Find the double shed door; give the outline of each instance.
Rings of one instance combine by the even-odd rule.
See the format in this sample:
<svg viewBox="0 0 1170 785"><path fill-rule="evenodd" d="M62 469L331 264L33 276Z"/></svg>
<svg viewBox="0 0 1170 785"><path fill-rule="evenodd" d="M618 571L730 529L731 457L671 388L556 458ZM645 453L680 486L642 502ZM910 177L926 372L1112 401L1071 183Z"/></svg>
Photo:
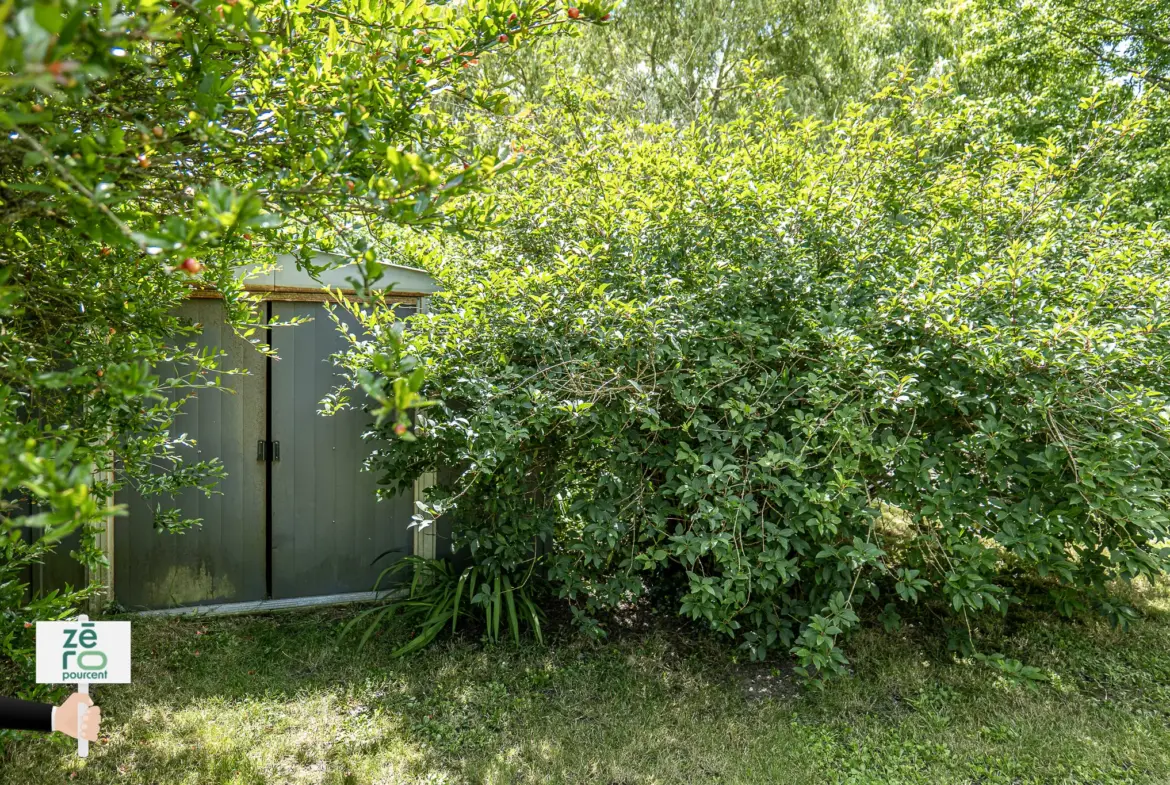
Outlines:
<svg viewBox="0 0 1170 785"><path fill-rule="evenodd" d="M182 509L184 516L203 518L202 526L175 535L154 528L154 499L145 499L128 490L117 500L127 504L129 515L115 521L114 592L123 606L136 609L316 596L370 590L381 571L410 551L413 500L407 495L380 500L376 497L377 474L362 469L373 445L363 438L373 419L362 407L322 417L319 403L339 381L330 358L347 344L320 303L269 302L271 319L282 323L304 317L313 321L269 331L278 359L265 358L223 323L222 305L216 300L193 300L185 304L183 315L204 326L196 344L225 350L222 367L246 369L248 374L221 377L226 389L201 389L176 421L175 435L187 433L195 444L182 449L187 460L221 459L228 475L210 496L192 489L164 502ZM350 332L360 329L350 320ZM391 552L374 564L374 557Z"/></svg>

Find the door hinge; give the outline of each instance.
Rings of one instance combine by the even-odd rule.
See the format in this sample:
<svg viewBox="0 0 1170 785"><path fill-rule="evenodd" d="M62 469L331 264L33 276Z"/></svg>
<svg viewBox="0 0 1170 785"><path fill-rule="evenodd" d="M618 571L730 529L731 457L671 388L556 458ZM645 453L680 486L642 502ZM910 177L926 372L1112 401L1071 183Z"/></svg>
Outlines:
<svg viewBox="0 0 1170 785"><path fill-rule="evenodd" d="M280 441L270 441L258 440L257 444L256 461L271 461L276 462L280 461Z"/></svg>

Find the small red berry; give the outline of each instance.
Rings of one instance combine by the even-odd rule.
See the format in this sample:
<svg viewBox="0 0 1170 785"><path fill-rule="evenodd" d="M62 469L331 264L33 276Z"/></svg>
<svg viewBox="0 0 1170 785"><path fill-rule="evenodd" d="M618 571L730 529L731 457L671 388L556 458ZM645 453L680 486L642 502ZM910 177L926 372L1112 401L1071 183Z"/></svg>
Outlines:
<svg viewBox="0 0 1170 785"><path fill-rule="evenodd" d="M355 184L353 180L347 180L346 185L347 189L351 192L355 190Z"/></svg>
<svg viewBox="0 0 1170 785"><path fill-rule="evenodd" d="M509 37L505 34L500 34L498 37L498 41L501 43L508 43Z"/></svg>
<svg viewBox="0 0 1170 785"><path fill-rule="evenodd" d="M203 269L203 265L199 261L192 257L188 257L180 264L180 268L189 275L194 275L198 273Z"/></svg>
<svg viewBox="0 0 1170 785"><path fill-rule="evenodd" d="M164 137L165 131L161 126L157 125L153 127L152 132L155 137L160 139Z"/></svg>
<svg viewBox="0 0 1170 785"><path fill-rule="evenodd" d="M103 246L100 251L100 254L104 257L108 256L112 253L112 249L107 246Z"/></svg>
<svg viewBox="0 0 1170 785"><path fill-rule="evenodd" d="M428 45L422 47L422 52L427 55L431 54L432 50L432 47Z"/></svg>
<svg viewBox="0 0 1170 785"><path fill-rule="evenodd" d="M418 57L415 61L416 65L422 65L426 62L425 61L422 57Z"/></svg>
<svg viewBox="0 0 1170 785"><path fill-rule="evenodd" d="M509 22L515 22L518 18L516 13L511 13L508 19Z"/></svg>
<svg viewBox="0 0 1170 785"><path fill-rule="evenodd" d="M241 235L243 239L249 241L252 239L252 235L249 233L245 233Z"/></svg>
<svg viewBox="0 0 1170 785"><path fill-rule="evenodd" d="M148 168L150 165L150 160L148 156L144 154L137 155L137 164L142 168Z"/></svg>
<svg viewBox="0 0 1170 785"><path fill-rule="evenodd" d="M607 13L601 17L601 21L607 21L611 18L611 14Z"/></svg>
<svg viewBox="0 0 1170 785"><path fill-rule="evenodd" d="M579 18L580 14L580 10L575 7L569 7L567 12L569 17L574 20Z"/></svg>
<svg viewBox="0 0 1170 785"><path fill-rule="evenodd" d="M406 425L402 423L397 423L394 427L394 432L400 436L406 433L407 429Z"/></svg>
<svg viewBox="0 0 1170 785"><path fill-rule="evenodd" d="M470 63L468 62L464 62L462 65L463 68L466 69L470 67Z"/></svg>
<svg viewBox="0 0 1170 785"><path fill-rule="evenodd" d="M104 371L103 369L99 369L96 371L96 375L100 378L104 376Z"/></svg>

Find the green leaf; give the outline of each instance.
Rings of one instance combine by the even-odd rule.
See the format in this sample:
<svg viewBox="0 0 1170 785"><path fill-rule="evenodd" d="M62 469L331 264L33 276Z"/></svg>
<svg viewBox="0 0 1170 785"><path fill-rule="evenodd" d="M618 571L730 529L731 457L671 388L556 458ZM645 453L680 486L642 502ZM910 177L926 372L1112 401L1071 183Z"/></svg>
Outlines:
<svg viewBox="0 0 1170 785"><path fill-rule="evenodd" d="M37 0L34 4L34 17L38 25L47 32L51 34L56 34L62 31L65 19L61 12L59 3L52 0Z"/></svg>

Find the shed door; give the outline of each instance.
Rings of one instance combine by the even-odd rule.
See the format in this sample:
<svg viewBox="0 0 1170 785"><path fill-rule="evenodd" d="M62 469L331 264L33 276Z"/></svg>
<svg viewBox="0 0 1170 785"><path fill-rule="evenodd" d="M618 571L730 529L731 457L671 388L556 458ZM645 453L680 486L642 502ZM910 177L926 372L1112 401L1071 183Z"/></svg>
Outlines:
<svg viewBox="0 0 1170 785"><path fill-rule="evenodd" d="M280 459L271 461L271 594L274 599L370 591L380 571L410 552L412 499L406 494L387 500L376 499L377 475L362 468L374 445L362 438L372 425L372 417L360 407L330 416L319 416L320 401L332 391L338 379L330 357L347 345L321 303L273 302L271 306L274 319L283 323L295 317L313 319L307 324L271 329L272 344L278 356L270 365L270 439L279 443ZM340 311L353 333L360 329L348 315ZM374 558L387 551L394 551L374 564Z"/></svg>
<svg viewBox="0 0 1170 785"><path fill-rule="evenodd" d="M186 461L221 459L227 474L211 496L190 488L175 498L143 498L128 487L119 492L115 501L128 505L128 515L115 521L114 580L118 600L129 608L151 608L259 600L265 598L265 534L266 496L264 463L256 461L256 443L265 438L266 358L224 324L223 306L218 300L188 300L178 314L202 325L202 334L192 339L199 347L223 350L220 368L245 370L247 375L224 375L221 383L232 392L211 388L198 390L195 397L184 406L171 429L175 437L187 433L191 445L180 448ZM201 526L176 535L154 527L154 506L178 507L185 517L202 518ZM174 372L166 367L155 370L164 379Z"/></svg>

